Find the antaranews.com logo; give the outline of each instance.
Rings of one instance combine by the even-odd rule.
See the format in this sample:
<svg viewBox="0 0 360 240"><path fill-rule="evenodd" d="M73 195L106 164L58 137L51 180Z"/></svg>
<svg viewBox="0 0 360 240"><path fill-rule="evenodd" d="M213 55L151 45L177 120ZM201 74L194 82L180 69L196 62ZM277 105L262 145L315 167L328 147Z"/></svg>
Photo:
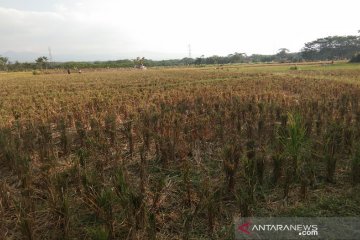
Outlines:
<svg viewBox="0 0 360 240"><path fill-rule="evenodd" d="M355 217L339 218L277 218L241 218L235 219L235 238L238 239L311 239L360 239L360 218Z"/></svg>
<svg viewBox="0 0 360 240"><path fill-rule="evenodd" d="M299 225L301 224L295 225L284 225L280 224L276 225L272 224L258 224L260 225L253 224L252 226L251 222L246 222L238 227L238 231L240 231L244 233L244 234L251 235L251 232L272 231L272 232L283 231L293 231L298 232L298 235L305 236L318 236L318 226L316 225Z"/></svg>

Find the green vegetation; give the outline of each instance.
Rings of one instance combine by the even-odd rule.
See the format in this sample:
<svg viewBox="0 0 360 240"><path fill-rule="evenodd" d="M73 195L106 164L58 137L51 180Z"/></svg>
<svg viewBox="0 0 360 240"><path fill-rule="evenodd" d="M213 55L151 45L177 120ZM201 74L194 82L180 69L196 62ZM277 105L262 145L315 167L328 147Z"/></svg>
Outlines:
<svg viewBox="0 0 360 240"><path fill-rule="evenodd" d="M330 36L332 37L320 38L311 42L305 44L305 46L302 51L302 55L305 60L332 60L347 59L351 59L355 53L360 51L360 36Z"/></svg>
<svg viewBox="0 0 360 240"><path fill-rule="evenodd" d="M140 68L140 66L155 67L183 66L188 67L189 65L203 67L206 65L220 65L219 68L223 68L223 64L250 63L268 63L272 62L285 63L295 63L307 61L322 61L349 60L354 63L360 61L360 55L355 53L360 52L360 36L349 36L330 36L325 38L321 38L305 44L304 48L299 52L290 53L288 49L284 48L280 48L276 54L271 55L253 54L249 56L244 53L235 52L226 56L217 56L217 55L206 57L203 55L197 58L190 58L163 60L157 61L138 57L137 59L132 60L126 59L122 60L108 61L80 62L49 62L48 58L44 56L37 58L34 63L21 63L17 62L13 63L9 62L7 58L0 56L0 71L25 71L34 70L55 69L59 70L70 69L76 70L81 69L122 68ZM295 67L291 70L298 70Z"/></svg>
<svg viewBox="0 0 360 240"><path fill-rule="evenodd" d="M8 58L4 57L3 58L0 54L0 70L7 70L8 60Z"/></svg>
<svg viewBox="0 0 360 240"><path fill-rule="evenodd" d="M35 60L36 64L39 69L46 69L48 66L48 58L45 56L41 56L43 57L40 57Z"/></svg>
<svg viewBox="0 0 360 240"><path fill-rule="evenodd" d="M356 64L319 64L298 63L296 71L290 69L293 64L226 65L222 68L211 66L199 68L162 68L143 71L135 69L118 69L88 70L81 74L67 74L50 70L47 74L34 75L30 72L0 73L0 239L233 239L233 216L360 216L359 200L360 136L360 66Z"/></svg>
<svg viewBox="0 0 360 240"><path fill-rule="evenodd" d="M351 59L350 62L353 63L359 63L360 61L360 53L355 54Z"/></svg>

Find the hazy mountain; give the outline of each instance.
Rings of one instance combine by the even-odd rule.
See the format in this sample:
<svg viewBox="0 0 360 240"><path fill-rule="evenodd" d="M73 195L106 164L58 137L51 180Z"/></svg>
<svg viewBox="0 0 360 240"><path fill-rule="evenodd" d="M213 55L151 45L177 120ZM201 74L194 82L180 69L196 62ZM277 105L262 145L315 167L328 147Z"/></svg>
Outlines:
<svg viewBox="0 0 360 240"><path fill-rule="evenodd" d="M34 62L37 57L42 56L47 56L47 55L39 53L29 52L24 52L6 51L8 52L0 53L1 57L2 56L8 57L11 62L19 61L20 62Z"/></svg>
<svg viewBox="0 0 360 240"><path fill-rule="evenodd" d="M156 52L145 51L141 52L128 53L100 54L60 54L52 53L53 61L59 62L74 61L105 61L109 60L130 59L134 59L137 57L144 57L148 59L157 60L180 58L186 57L182 54L178 54L174 53L172 54L162 53ZM19 61L20 62L33 62L40 56L44 56L49 57L48 53L25 52L8 51L0 54L2 56L8 57L11 62Z"/></svg>

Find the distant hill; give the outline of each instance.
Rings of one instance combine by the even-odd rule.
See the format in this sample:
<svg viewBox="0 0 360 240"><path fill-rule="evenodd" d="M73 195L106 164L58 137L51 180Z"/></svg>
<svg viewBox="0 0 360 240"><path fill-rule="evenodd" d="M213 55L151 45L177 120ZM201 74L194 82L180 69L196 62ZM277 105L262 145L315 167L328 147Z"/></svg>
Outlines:
<svg viewBox="0 0 360 240"><path fill-rule="evenodd" d="M121 59L134 59L139 56L144 57L148 59L160 60L167 59L182 58L182 55L178 53L168 54L146 51L138 51L140 52L126 53L122 53L100 54L64 54L58 55L60 54L53 53L53 60L57 62L80 61L105 61ZM41 53L35 52L25 52L8 51L4 52L0 52L0 56L8 57L10 61L13 62L17 61L22 63L25 62L34 62L40 56L48 56L48 52Z"/></svg>
<svg viewBox="0 0 360 240"><path fill-rule="evenodd" d="M43 55L47 56L47 54L42 53L28 52L24 52L6 51L8 52L0 53L1 57L2 56L9 58L9 61L13 62L17 61L22 62L34 62L36 58Z"/></svg>

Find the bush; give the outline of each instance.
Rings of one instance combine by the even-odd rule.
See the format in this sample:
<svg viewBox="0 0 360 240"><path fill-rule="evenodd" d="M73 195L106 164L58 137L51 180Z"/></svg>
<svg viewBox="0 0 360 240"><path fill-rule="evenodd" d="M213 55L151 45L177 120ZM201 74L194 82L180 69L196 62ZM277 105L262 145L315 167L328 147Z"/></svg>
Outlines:
<svg viewBox="0 0 360 240"><path fill-rule="evenodd" d="M351 59L350 62L353 63L359 63L360 61L360 53L355 54Z"/></svg>

